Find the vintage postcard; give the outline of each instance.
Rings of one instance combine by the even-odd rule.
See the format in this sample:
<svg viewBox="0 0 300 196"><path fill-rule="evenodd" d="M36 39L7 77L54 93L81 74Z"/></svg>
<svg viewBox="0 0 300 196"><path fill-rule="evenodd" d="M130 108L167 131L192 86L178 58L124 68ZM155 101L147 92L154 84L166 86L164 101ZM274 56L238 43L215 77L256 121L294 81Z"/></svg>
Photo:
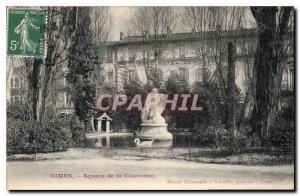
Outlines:
<svg viewBox="0 0 300 196"><path fill-rule="evenodd" d="M255 6L207 7L172 6L112 7L96 6L92 7L52 6L7 6L6 11L6 45L6 143L7 190L295 190L295 11L293 7L259 7Z"/></svg>

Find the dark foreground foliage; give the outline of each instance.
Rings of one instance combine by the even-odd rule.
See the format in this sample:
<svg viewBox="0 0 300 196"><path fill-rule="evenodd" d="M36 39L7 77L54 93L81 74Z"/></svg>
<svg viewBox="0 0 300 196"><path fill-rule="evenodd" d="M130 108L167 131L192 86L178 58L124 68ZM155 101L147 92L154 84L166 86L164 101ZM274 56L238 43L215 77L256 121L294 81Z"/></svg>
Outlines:
<svg viewBox="0 0 300 196"><path fill-rule="evenodd" d="M38 121L19 118L19 113L21 113L25 106L12 106L17 113L11 112L13 111L9 106L8 110L9 114L7 120L7 149L8 153L25 153L46 152L63 151L71 147L83 146L82 145L85 138L84 126L78 119L75 115L71 116L55 117L51 119L39 122Z"/></svg>

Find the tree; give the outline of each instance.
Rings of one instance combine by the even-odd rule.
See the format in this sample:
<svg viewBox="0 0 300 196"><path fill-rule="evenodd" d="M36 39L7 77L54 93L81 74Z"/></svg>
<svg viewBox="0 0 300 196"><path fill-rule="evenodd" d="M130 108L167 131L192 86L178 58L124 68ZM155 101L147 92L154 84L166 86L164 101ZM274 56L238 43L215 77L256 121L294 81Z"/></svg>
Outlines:
<svg viewBox="0 0 300 196"><path fill-rule="evenodd" d="M242 43L244 34L244 28L247 27L245 15L247 10L246 7L185 7L183 13L183 24L191 29L195 42L194 46L198 57L199 67L202 69L203 83L212 82L219 86L220 93L220 98L226 101L227 109L227 121L233 121L228 119L233 119L232 112L234 116L237 113L232 111L231 102L236 90L234 74L228 72L234 72L234 67L230 70L227 62L228 47L227 46L229 42L233 42L233 46L235 49L237 41ZM232 86L228 89L227 81ZM236 57L233 57L232 61L236 61ZM227 71L230 76L234 77L227 77ZM231 94L233 90L234 94Z"/></svg>
<svg viewBox="0 0 300 196"><path fill-rule="evenodd" d="M69 58L68 49L72 41L72 35L75 29L72 23L74 19L74 13L75 9L72 7L48 7L48 23L46 28L48 29L47 37L48 43L47 51L45 61L43 65L41 80L41 98L40 115L40 119L44 118L45 111L46 109L47 99L54 89L56 82L62 77L64 77L64 73L61 74L65 65L65 63Z"/></svg>
<svg viewBox="0 0 300 196"><path fill-rule="evenodd" d="M149 81L154 86L159 87L161 83L161 79L159 76L159 68L158 70L159 60L166 54L168 46L166 43L161 41L161 40L169 37L176 28L178 21L178 12L175 7L142 7L138 9L130 22L129 32L137 35L141 36L141 46L138 47L142 52L142 57L145 71L148 83ZM155 63L155 67L149 66L149 60L154 59ZM134 62L136 58L135 55L133 58ZM137 49L136 47L132 49Z"/></svg>
<svg viewBox="0 0 300 196"><path fill-rule="evenodd" d="M182 16L182 21L184 26L191 29L191 31L194 37L195 44L194 46L196 50L196 54L199 59L199 62L202 62L202 64L199 63L199 67L202 68L202 77L204 82L208 82L210 74L209 72L208 61L210 53L209 47L206 47L209 45L207 41L209 35L210 34L206 33L212 29L212 15L210 7L185 7Z"/></svg>
<svg viewBox="0 0 300 196"><path fill-rule="evenodd" d="M25 69L28 83L27 100L29 107L31 119L39 121L42 120L45 112L47 98L53 89L53 85L58 78L58 74L61 68L63 62L65 62L68 58L68 54L65 52L68 47L71 40L72 30L72 13L73 7L47 7L48 17L49 15L47 26L45 26L45 30L49 33L47 33L48 46L46 51L46 55L45 59L41 58L25 58Z"/></svg>
<svg viewBox="0 0 300 196"><path fill-rule="evenodd" d="M96 87L100 85L103 82L98 80L98 74L105 55L105 49L103 46L102 42L106 41L109 35L110 29L110 24L105 23L110 21L110 16L108 13L108 8L76 7L76 20L75 22L76 28L74 40L70 49L70 54L71 54L68 65L69 71L67 78L71 85L71 93L76 113L81 121L85 123L86 128L93 130L93 124L89 123L93 121L93 116L95 113L95 103L94 99L96 95ZM102 18L99 20L100 15L107 18ZM95 45L95 41L97 41Z"/></svg>
<svg viewBox="0 0 300 196"><path fill-rule="evenodd" d="M228 45L228 67L227 86L227 105L226 103L227 109L226 108L227 114L227 118L226 120L227 128L231 130L236 130L236 126L235 113L236 109L235 98L235 55L235 50L234 46L232 42L229 42Z"/></svg>
<svg viewBox="0 0 300 196"><path fill-rule="evenodd" d="M255 104L252 116L252 130L257 133L263 144L265 144L270 133L270 127L274 122L277 110L278 110L278 104L281 86L282 71L284 66L286 66L286 54L289 43L289 24L293 7L251 7L251 11L259 29L258 42L255 58L254 65L256 72L255 78L256 82L255 89Z"/></svg>
<svg viewBox="0 0 300 196"><path fill-rule="evenodd" d="M28 87L27 102L29 106L30 115L30 119L39 121L39 108L38 106L39 102L40 90L39 86L40 76L40 72L43 60L40 58L36 58L32 59L26 59L25 63L26 71L28 82Z"/></svg>

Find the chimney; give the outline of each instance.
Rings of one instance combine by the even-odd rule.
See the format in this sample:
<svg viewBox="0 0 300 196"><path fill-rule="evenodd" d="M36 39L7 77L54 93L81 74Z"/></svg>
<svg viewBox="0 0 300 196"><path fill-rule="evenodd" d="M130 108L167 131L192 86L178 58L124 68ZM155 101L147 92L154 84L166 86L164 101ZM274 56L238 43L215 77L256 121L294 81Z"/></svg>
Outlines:
<svg viewBox="0 0 300 196"><path fill-rule="evenodd" d="M124 38L124 33L122 32L120 32L120 40L123 40Z"/></svg>

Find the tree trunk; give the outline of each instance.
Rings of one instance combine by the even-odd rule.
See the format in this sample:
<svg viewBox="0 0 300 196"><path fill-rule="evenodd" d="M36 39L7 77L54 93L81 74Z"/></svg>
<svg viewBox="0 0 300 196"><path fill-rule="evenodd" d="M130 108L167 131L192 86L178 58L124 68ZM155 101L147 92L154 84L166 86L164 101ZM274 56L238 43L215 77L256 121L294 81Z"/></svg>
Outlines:
<svg viewBox="0 0 300 196"><path fill-rule="evenodd" d="M259 31L258 43L257 48L254 65L256 72L255 103L252 115L252 127L253 131L257 133L261 140L262 144L266 144L267 139L269 135L269 131L271 118L272 114L271 113L275 106L278 101L277 93L280 86L277 82L276 78L277 78L278 61L276 47L277 39L276 32L277 34L276 23L276 14L278 10L277 7L252 7L251 10L254 17L257 23Z"/></svg>
<svg viewBox="0 0 300 196"><path fill-rule="evenodd" d="M202 56L203 62L202 70L203 82L206 83L208 82L209 78L208 66L207 65L206 55L203 54Z"/></svg>
<svg viewBox="0 0 300 196"><path fill-rule="evenodd" d="M290 16L290 14L293 9L292 7L281 7L279 19L275 16L278 11L278 7L251 7L251 11L257 23L259 31L258 45L254 64L254 68L256 71L255 105L253 110L251 122L253 131L257 133L264 145L267 143L267 139L270 134L270 127L274 122L277 110L280 95L282 71L283 61L285 61L282 54L284 38L288 30L288 23Z"/></svg>
<svg viewBox="0 0 300 196"><path fill-rule="evenodd" d="M40 121L39 120L39 109L38 107L40 91L39 93L40 70L41 72L42 59L36 59L32 60L28 59L26 61L26 65L28 81L28 98L29 106L31 114L31 118L34 120Z"/></svg>
<svg viewBox="0 0 300 196"><path fill-rule="evenodd" d="M235 51L234 46L232 42L229 42L228 45L228 72L227 91L227 95L226 100L227 98L227 105L226 103L227 109L227 120L226 118L227 127L228 129L233 130L235 127Z"/></svg>
<svg viewBox="0 0 300 196"><path fill-rule="evenodd" d="M46 110L46 103L49 92L49 90L51 87L52 68L51 66L45 66L45 70L43 76L43 82L41 90L41 102L40 115L40 119L42 120L44 119L44 115Z"/></svg>

